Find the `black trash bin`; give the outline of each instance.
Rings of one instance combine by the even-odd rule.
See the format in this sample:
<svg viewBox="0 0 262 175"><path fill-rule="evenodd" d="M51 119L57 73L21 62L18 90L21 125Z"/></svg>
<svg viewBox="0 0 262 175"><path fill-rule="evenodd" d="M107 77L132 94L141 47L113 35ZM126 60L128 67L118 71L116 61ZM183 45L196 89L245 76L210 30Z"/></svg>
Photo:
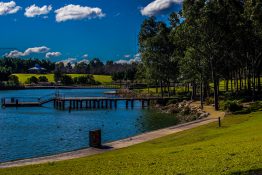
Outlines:
<svg viewBox="0 0 262 175"><path fill-rule="evenodd" d="M101 129L99 129L95 130L89 131L89 145L90 147L101 148Z"/></svg>

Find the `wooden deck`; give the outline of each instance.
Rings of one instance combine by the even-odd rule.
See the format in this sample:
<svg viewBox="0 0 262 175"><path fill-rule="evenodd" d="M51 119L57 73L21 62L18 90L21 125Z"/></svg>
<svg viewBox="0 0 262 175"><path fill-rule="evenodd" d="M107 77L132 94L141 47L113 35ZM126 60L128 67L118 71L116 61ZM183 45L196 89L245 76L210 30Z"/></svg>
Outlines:
<svg viewBox="0 0 262 175"><path fill-rule="evenodd" d="M39 107L47 103L53 102L54 109L55 108L61 110L69 109L70 110L77 109L81 109L85 108L90 109L111 108L117 108L118 102L121 101L125 101L125 105L127 109L129 107L133 108L134 106L135 101L137 101L141 102L141 106L142 108L147 107L149 107L151 101L162 100L169 100L173 99L184 100L184 99L172 97L145 97L127 98L121 97L117 98L107 97L52 97L42 100L37 101L39 102L27 102L21 101L17 99L12 98L12 100L10 100L3 98L2 101L2 107Z"/></svg>

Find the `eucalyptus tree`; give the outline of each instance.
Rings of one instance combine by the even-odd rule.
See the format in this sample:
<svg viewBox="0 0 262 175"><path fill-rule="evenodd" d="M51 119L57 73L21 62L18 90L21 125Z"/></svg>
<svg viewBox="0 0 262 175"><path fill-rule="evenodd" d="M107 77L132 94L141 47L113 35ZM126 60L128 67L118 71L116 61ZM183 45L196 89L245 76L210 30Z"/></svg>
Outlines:
<svg viewBox="0 0 262 175"><path fill-rule="evenodd" d="M260 91L260 77L261 73L262 57L262 46L261 48L262 42L262 10L261 12L262 5L262 1L260 0L246 0L244 6L244 11L245 23L244 23L246 30L246 39L247 41L245 42L246 46L245 48L246 50L246 59L249 64L247 64L248 68L251 70L252 80L252 92L253 100L255 99L256 79L256 77L258 81L257 86L258 91Z"/></svg>
<svg viewBox="0 0 262 175"><path fill-rule="evenodd" d="M154 80L155 82L159 82L161 87L161 96L164 96L163 85L166 84L169 91L169 86L171 79L174 79L173 73L174 65L172 61L171 62L173 51L173 46L169 38L170 29L166 25L164 22L157 22L154 17L150 17L152 18L147 19L143 22L139 36L139 50L141 54L142 64L144 64L145 72L145 77L148 79Z"/></svg>

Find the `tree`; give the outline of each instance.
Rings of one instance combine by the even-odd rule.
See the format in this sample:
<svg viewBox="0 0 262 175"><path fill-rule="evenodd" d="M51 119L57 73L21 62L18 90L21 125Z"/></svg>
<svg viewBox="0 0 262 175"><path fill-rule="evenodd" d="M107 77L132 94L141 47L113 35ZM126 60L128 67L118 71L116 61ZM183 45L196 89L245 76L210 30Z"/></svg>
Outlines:
<svg viewBox="0 0 262 175"><path fill-rule="evenodd" d="M19 80L18 76L15 75L11 75L8 77L10 82L14 83L16 86L19 85Z"/></svg>
<svg viewBox="0 0 262 175"><path fill-rule="evenodd" d="M145 20L142 25L139 36L139 48L141 55L142 60L142 64L144 64L145 71L145 75L146 79L150 79L156 82L157 84L160 83L161 89L161 95L163 98L163 85L166 84L168 88L168 93L169 91L170 81L176 77L174 72L176 65L176 61L172 60L173 50L174 50L173 45L169 38L170 30L165 23L161 22L156 22L155 17L150 18Z"/></svg>
<svg viewBox="0 0 262 175"><path fill-rule="evenodd" d="M48 82L48 80L46 76L41 76L37 79L39 79L39 82Z"/></svg>
<svg viewBox="0 0 262 175"><path fill-rule="evenodd" d="M38 84L38 80L39 81L37 77L33 76L31 76L31 77L27 79L26 84L34 84L32 83L37 84Z"/></svg>
<svg viewBox="0 0 262 175"><path fill-rule="evenodd" d="M11 68L4 67L0 67L0 81L8 81L8 78L11 74Z"/></svg>
<svg viewBox="0 0 262 175"><path fill-rule="evenodd" d="M70 85L74 84L74 82L71 76L67 75L62 75L61 79L61 83L64 85Z"/></svg>

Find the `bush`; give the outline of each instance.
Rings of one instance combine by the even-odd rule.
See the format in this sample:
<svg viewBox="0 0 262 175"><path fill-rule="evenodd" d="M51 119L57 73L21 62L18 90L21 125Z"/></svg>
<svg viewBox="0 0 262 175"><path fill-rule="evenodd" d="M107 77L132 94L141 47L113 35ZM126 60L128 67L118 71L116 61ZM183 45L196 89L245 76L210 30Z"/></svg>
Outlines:
<svg viewBox="0 0 262 175"><path fill-rule="evenodd" d="M48 82L48 80L46 76L41 76L37 79L39 79L39 82Z"/></svg>
<svg viewBox="0 0 262 175"><path fill-rule="evenodd" d="M167 105L174 104L178 103L180 101L176 99L170 99L169 101L168 99Z"/></svg>
<svg viewBox="0 0 262 175"><path fill-rule="evenodd" d="M209 97L205 99L205 104L207 105L211 105L212 104L213 106L214 102L214 98L213 97Z"/></svg>
<svg viewBox="0 0 262 175"><path fill-rule="evenodd" d="M85 85L96 85L100 84L99 82L95 81L93 75L86 75L84 76L75 77L74 79L74 83L76 84Z"/></svg>
<svg viewBox="0 0 262 175"><path fill-rule="evenodd" d="M247 108L242 110L234 112L232 113L234 114L248 114L252 112L253 111L249 108Z"/></svg>
<svg viewBox="0 0 262 175"><path fill-rule="evenodd" d="M61 78L61 83L64 85L70 85L74 84L74 82L71 76L67 75L63 75Z"/></svg>
<svg viewBox="0 0 262 175"><path fill-rule="evenodd" d="M26 80L26 84L33 84L31 83L37 84L38 82L39 81L37 77L33 76L32 76Z"/></svg>
<svg viewBox="0 0 262 175"><path fill-rule="evenodd" d="M250 107L249 107L251 111L257 111L261 109L262 109L262 102L261 101L257 101L254 103L252 103Z"/></svg>
<svg viewBox="0 0 262 175"><path fill-rule="evenodd" d="M10 75L9 77L9 81L15 84L15 85L19 85L19 80L18 76L14 75Z"/></svg>
<svg viewBox="0 0 262 175"><path fill-rule="evenodd" d="M231 101L229 100L225 102L224 106L224 110L231 111L229 112L234 112L239 111L243 109L243 107L239 102L234 100L235 101Z"/></svg>

